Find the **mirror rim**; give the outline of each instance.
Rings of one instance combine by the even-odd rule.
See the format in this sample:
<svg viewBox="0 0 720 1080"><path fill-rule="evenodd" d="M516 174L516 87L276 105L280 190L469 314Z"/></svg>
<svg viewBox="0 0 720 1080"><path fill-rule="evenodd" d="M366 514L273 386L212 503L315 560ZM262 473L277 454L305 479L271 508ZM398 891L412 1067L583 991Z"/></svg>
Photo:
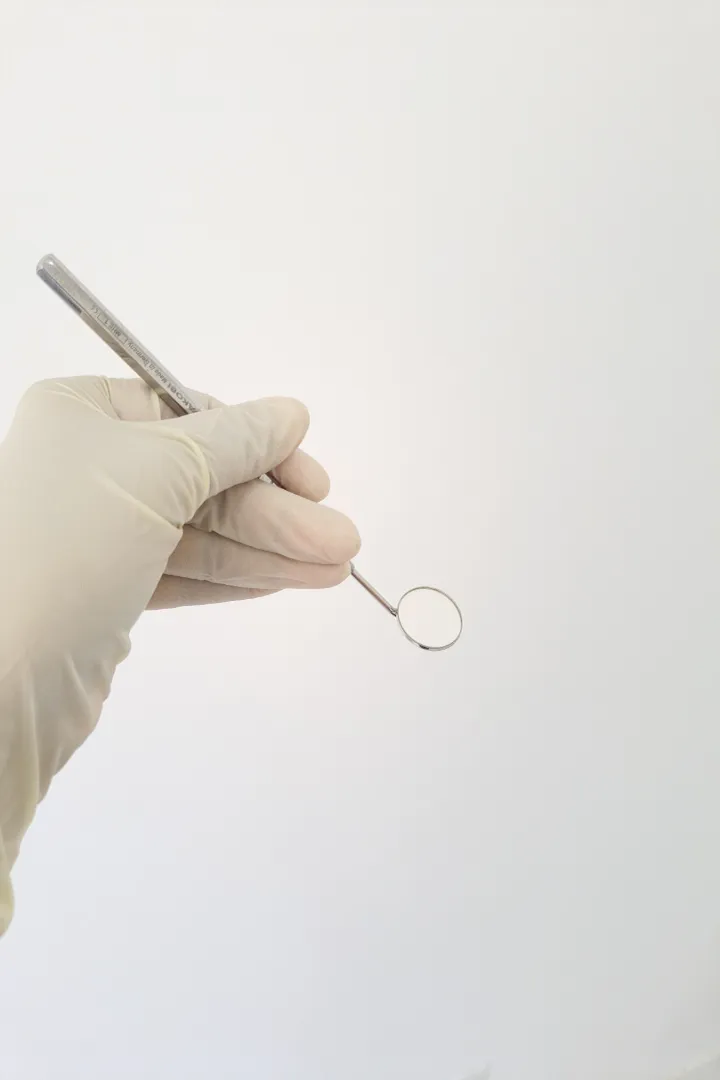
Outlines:
<svg viewBox="0 0 720 1080"><path fill-rule="evenodd" d="M402 632L408 641L424 651L438 652L447 650L456 644L463 632L464 622L460 607L446 591L434 586L423 585L414 587L408 590L401 596L396 608L396 618ZM423 644L406 630L401 617L402 602L410 595L419 591L429 591L439 594L450 602L458 615L459 627L456 636L449 642L442 645L429 645Z"/></svg>

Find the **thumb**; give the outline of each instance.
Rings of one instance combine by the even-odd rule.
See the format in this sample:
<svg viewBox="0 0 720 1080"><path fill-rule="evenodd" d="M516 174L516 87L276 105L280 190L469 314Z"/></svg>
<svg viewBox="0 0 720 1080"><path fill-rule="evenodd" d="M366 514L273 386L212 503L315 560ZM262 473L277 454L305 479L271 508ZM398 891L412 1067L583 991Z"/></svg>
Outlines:
<svg viewBox="0 0 720 1080"><path fill-rule="evenodd" d="M165 426L169 426L189 437L201 453L209 471L211 495L256 478L269 471L288 458L304 438L309 425L309 415L306 407L296 399L278 397L259 400L240 405L219 407L177 418L159 422Z"/></svg>

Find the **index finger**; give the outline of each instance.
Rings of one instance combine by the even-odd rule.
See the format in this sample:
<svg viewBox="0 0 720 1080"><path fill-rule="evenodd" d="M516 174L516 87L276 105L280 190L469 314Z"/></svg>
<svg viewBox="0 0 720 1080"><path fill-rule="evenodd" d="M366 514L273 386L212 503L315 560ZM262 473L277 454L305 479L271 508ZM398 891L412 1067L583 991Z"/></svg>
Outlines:
<svg viewBox="0 0 720 1080"><path fill-rule="evenodd" d="M173 419L177 414L140 378L108 379L106 383L112 408L120 420L139 422ZM330 489L330 479L323 466L303 450L297 449L283 462L272 471L272 477L280 487L313 502L320 502L326 498ZM192 390L192 395L200 401L205 409L223 408L223 403L213 396Z"/></svg>

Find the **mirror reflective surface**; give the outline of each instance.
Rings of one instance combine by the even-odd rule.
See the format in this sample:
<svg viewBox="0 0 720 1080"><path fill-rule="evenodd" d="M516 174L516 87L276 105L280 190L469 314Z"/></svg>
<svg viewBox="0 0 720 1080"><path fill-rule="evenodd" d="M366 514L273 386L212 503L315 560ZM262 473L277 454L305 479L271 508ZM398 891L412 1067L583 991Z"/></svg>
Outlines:
<svg viewBox="0 0 720 1080"><path fill-rule="evenodd" d="M431 651L441 651L450 647L457 642L462 632L463 625L462 616L459 608L449 595L438 589L428 586L421 586L410 590L401 597L397 610L397 618L403 632L408 639L419 647Z"/></svg>

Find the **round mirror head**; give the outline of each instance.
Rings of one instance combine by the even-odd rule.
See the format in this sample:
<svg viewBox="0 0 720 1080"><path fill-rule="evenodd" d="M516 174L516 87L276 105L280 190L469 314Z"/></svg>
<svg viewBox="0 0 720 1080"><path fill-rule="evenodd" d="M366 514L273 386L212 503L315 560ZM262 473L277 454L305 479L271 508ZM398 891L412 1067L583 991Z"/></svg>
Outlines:
<svg viewBox="0 0 720 1080"><path fill-rule="evenodd" d="M407 639L422 649L430 651L442 651L449 648L456 643L461 635L463 627L462 615L458 606L452 598L437 588L426 586L412 588L402 596L397 606L397 617L399 625Z"/></svg>

